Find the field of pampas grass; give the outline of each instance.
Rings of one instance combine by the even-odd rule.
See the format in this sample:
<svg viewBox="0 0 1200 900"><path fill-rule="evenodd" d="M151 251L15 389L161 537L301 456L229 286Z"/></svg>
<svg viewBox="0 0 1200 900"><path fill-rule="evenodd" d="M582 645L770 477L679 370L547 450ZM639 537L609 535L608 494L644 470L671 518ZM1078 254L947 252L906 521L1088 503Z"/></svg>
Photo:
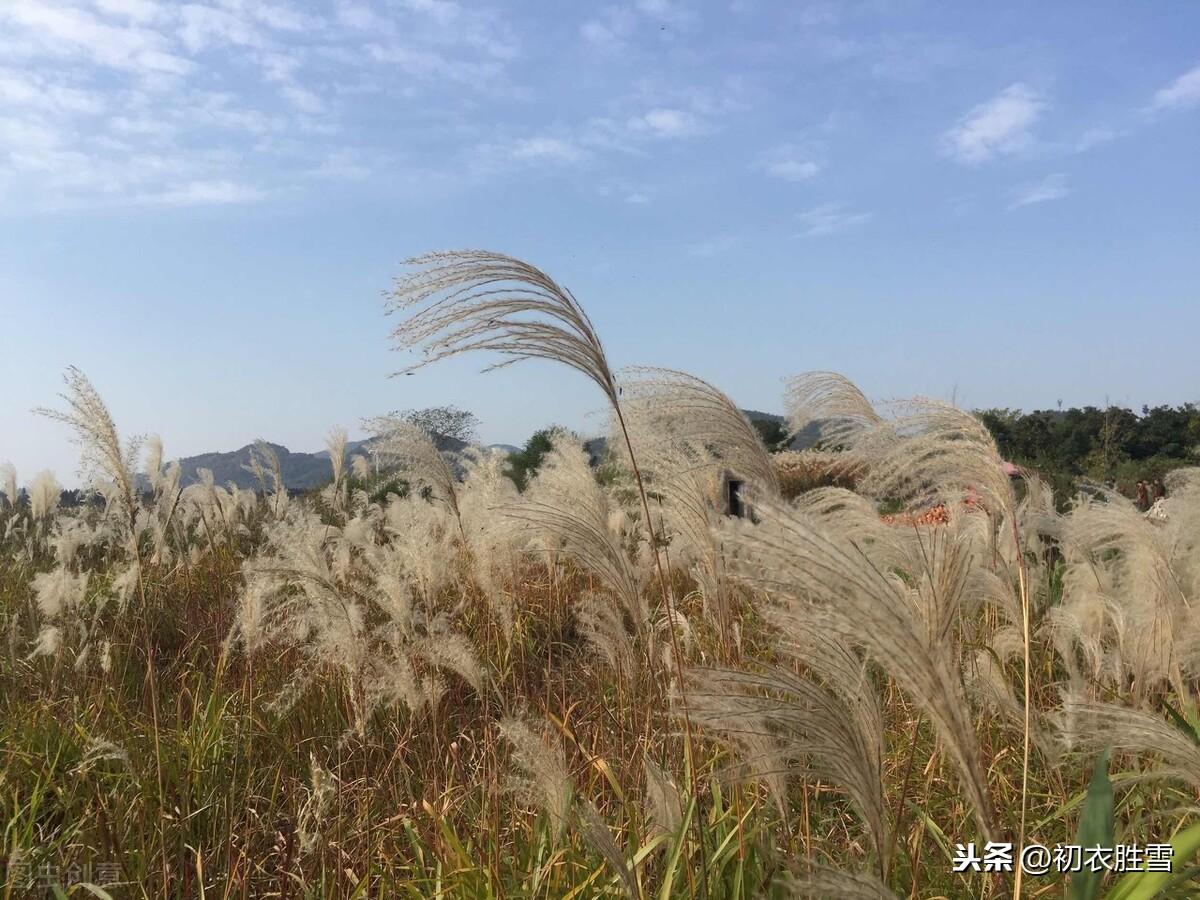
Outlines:
<svg viewBox="0 0 1200 900"><path fill-rule="evenodd" d="M485 350L503 366L534 358L562 364L591 379L611 413L610 452L597 469L574 436L560 431L535 476L519 491L500 455L470 448L450 459L429 434L399 420L387 423L370 459L348 456L345 431L331 431L329 484L304 496L289 496L273 449L260 442L252 466L258 491L216 484L209 472L185 488L161 441L128 439L85 374L70 369L62 399L45 410L79 446L92 489L83 505L62 507L54 475L0 477L0 897L289 898L753 898L1185 897L1200 892L1194 854L1200 843L1200 469L1172 473L1166 515L1146 518L1123 496L1097 488L1063 506L1033 474L1010 478L986 428L970 413L922 398L878 409L845 377L823 372L795 377L784 396L792 430L821 428L824 451L773 455L721 389L684 373L651 367L615 372L581 303L540 269L499 254L464 251L418 257L391 294L395 346L424 352L420 365ZM1128 859L1042 874L954 861L990 841L1021 847L1170 847L1172 872L1133 871ZM729 484L739 484L744 516L727 515Z"/></svg>

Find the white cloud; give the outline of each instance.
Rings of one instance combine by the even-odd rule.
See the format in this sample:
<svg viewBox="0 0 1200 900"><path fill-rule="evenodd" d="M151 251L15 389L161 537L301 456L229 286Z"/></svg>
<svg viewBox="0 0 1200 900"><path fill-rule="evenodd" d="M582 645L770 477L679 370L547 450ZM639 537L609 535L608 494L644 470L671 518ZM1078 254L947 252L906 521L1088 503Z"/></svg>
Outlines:
<svg viewBox="0 0 1200 900"><path fill-rule="evenodd" d="M453 58L439 51L402 43L397 40L387 44L372 43L365 49L374 61L393 65L410 75L425 80L446 80L470 86L476 89L484 90L494 86L503 74L503 66L497 61Z"/></svg>
<svg viewBox="0 0 1200 900"><path fill-rule="evenodd" d="M64 138L58 131L36 117L28 118L9 114L0 117L0 151L7 151L10 159L15 159L21 154L36 150L44 150L60 146Z"/></svg>
<svg viewBox="0 0 1200 900"><path fill-rule="evenodd" d="M595 187L596 194L601 197L618 200L626 204L637 206L645 205L653 202L656 192L655 187L645 183L632 182L622 178L607 178L599 181Z"/></svg>
<svg viewBox="0 0 1200 900"><path fill-rule="evenodd" d="M964 163L979 163L999 156L1019 153L1032 143L1031 129L1047 105L1037 93L1023 83L1014 83L995 97L973 108L957 124L942 136L945 152Z"/></svg>
<svg viewBox="0 0 1200 900"><path fill-rule="evenodd" d="M355 152L350 150L339 150L332 153L309 170L306 174L317 178L329 178L348 181L357 181L365 179L371 175L372 167Z"/></svg>
<svg viewBox="0 0 1200 900"><path fill-rule="evenodd" d="M193 53L205 49L211 45L225 43L241 46L257 47L264 45L264 37L253 23L224 9L190 3L181 7L182 25L178 34L186 46Z"/></svg>
<svg viewBox="0 0 1200 900"><path fill-rule="evenodd" d="M698 133L703 129L700 121L695 115L687 111L673 108L660 108L651 110L643 115L634 117L629 120L628 125L632 132L648 133L656 137L668 138L687 137Z"/></svg>
<svg viewBox="0 0 1200 900"><path fill-rule="evenodd" d="M1009 209L1060 199L1067 196L1070 192L1067 186L1067 176L1063 173L1053 173L1037 182L1018 188L1013 194L1013 199L1009 206Z"/></svg>
<svg viewBox="0 0 1200 900"><path fill-rule="evenodd" d="M847 230L870 221L875 215L870 212L851 212L844 209L840 204L828 203L810 209L798 216L801 228L796 237L813 237L829 235Z"/></svg>
<svg viewBox="0 0 1200 900"><path fill-rule="evenodd" d="M243 204L259 200L264 196L263 192L253 187L225 180L194 181L140 197L143 202L155 205L180 206Z"/></svg>
<svg viewBox="0 0 1200 900"><path fill-rule="evenodd" d="M767 164L765 168L768 173L777 177L792 181L799 181L806 180L816 175L820 168L818 164L810 160L786 159Z"/></svg>
<svg viewBox="0 0 1200 900"><path fill-rule="evenodd" d="M295 107L302 112L310 114L317 114L324 111L325 105L321 98L313 92L295 85L286 85L281 90L282 95Z"/></svg>
<svg viewBox="0 0 1200 900"><path fill-rule="evenodd" d="M623 7L609 7L600 15L584 22L580 28L580 34L589 43L600 48L613 48L622 45L635 30L637 19L633 12Z"/></svg>
<svg viewBox="0 0 1200 900"><path fill-rule="evenodd" d="M516 92L508 72L520 49L503 7L445 0L0 0L0 191L6 208L66 209L127 204L170 205L246 202L307 185L315 179L367 178L385 169L394 184L397 159L421 169L413 149L426 153L439 139L471 147L486 127L474 95L511 96ZM536 123L529 138L496 141L494 167L522 162L576 162L595 151L585 132L538 136ZM382 128L373 113L396 101L403 104L407 129ZM443 152L432 167L447 169L463 156ZM403 141L402 149L383 148L383 140Z"/></svg>
<svg viewBox="0 0 1200 900"><path fill-rule="evenodd" d="M1108 143L1122 136L1121 132L1105 126L1088 128L1076 142L1074 148L1076 152L1084 152L1095 147Z"/></svg>
<svg viewBox="0 0 1200 900"><path fill-rule="evenodd" d="M462 12L461 6L451 0L402 0L403 5L409 9L429 16L443 23L448 23L458 18Z"/></svg>
<svg viewBox="0 0 1200 900"><path fill-rule="evenodd" d="M509 153L512 158L518 160L545 160L559 162L573 162L581 159L582 153L579 147L569 141L552 137L539 136L530 138L519 139L510 144Z"/></svg>
<svg viewBox="0 0 1200 900"><path fill-rule="evenodd" d="M373 11L369 5L348 0L337 0L335 14L339 22L352 28L363 30L377 29L383 27L385 21Z"/></svg>
<svg viewBox="0 0 1200 900"><path fill-rule="evenodd" d="M465 160L470 172L481 177L509 173L522 168L540 166L540 170L545 170L551 165L565 166L579 163L587 157L585 149L575 141L568 138L548 135L536 135L520 138L503 137L478 144L471 149Z"/></svg>
<svg viewBox="0 0 1200 900"><path fill-rule="evenodd" d="M804 181L812 178L820 171L821 165L813 159L811 154L792 144L784 144L765 154L755 168L773 177L796 182Z"/></svg>
<svg viewBox="0 0 1200 900"><path fill-rule="evenodd" d="M163 16L163 11L156 0L95 0L97 8L105 13L139 22L147 22Z"/></svg>
<svg viewBox="0 0 1200 900"><path fill-rule="evenodd" d="M636 0L635 6L639 12L651 18L677 26L690 24L694 19L694 14L686 5L675 0Z"/></svg>
<svg viewBox="0 0 1200 900"><path fill-rule="evenodd" d="M275 30L297 32L323 28L324 21L321 17L300 12L283 5L279 5L259 0L222 0L226 4L238 9L250 17Z"/></svg>
<svg viewBox="0 0 1200 900"><path fill-rule="evenodd" d="M1177 78L1169 84L1157 91L1152 100L1151 109L1155 110L1184 108L1200 104L1200 65L1197 65Z"/></svg>
<svg viewBox="0 0 1200 900"><path fill-rule="evenodd" d="M0 23L6 22L20 32L25 54L39 51L56 56L82 56L100 65L125 71L182 74L191 68L190 62L170 51L167 39L157 32L138 25L111 25L102 21L87 10L26 0L6 0L0 6Z"/></svg>
<svg viewBox="0 0 1200 900"><path fill-rule="evenodd" d="M36 73L0 69L0 103L11 106L22 106L60 114L98 115L104 111L106 105L102 97L97 93L54 82Z"/></svg>

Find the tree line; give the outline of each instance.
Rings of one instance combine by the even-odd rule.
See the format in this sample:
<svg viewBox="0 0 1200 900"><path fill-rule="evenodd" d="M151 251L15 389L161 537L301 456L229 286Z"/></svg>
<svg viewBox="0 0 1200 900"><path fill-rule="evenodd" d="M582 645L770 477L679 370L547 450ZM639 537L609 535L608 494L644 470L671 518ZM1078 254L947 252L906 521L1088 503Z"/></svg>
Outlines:
<svg viewBox="0 0 1200 900"><path fill-rule="evenodd" d="M1170 469L1200 464L1200 407L1190 402L1177 406L1143 406L1140 415L1127 408L1115 406L1023 411L1001 407L976 412L994 437L1002 455L1011 462L1034 469L1050 480L1061 495L1071 493L1081 478L1112 485L1123 492L1132 493L1137 482L1161 479Z"/></svg>

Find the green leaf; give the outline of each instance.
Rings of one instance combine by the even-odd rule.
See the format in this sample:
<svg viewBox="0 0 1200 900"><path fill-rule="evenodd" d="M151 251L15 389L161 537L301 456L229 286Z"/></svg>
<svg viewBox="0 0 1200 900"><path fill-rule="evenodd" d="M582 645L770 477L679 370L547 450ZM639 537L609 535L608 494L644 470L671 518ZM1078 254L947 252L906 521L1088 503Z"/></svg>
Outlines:
<svg viewBox="0 0 1200 900"><path fill-rule="evenodd" d="M688 831L691 826L692 818L696 808L695 797L689 800L687 810L678 833L674 837L673 846L669 860L663 872L660 894L660 900L668 900L672 895L675 877L687 838Z"/></svg>
<svg viewBox="0 0 1200 900"><path fill-rule="evenodd" d="M1114 798L1113 787L1108 775L1110 750L1106 749L1098 755L1081 814L1075 843L1085 850L1090 847L1101 847L1112 848L1114 844ZM1071 882L1071 900L1096 900L1099 896L1104 870L1095 871L1081 870L1073 874Z"/></svg>
<svg viewBox="0 0 1200 900"><path fill-rule="evenodd" d="M1163 705L1174 724L1182 731L1195 743L1200 745L1200 735L1193 724L1179 711L1170 703L1166 701Z"/></svg>
<svg viewBox="0 0 1200 900"><path fill-rule="evenodd" d="M1150 900L1161 893L1177 875L1171 872L1153 872L1140 871L1129 873L1119 881L1105 900ZM1170 843L1173 848L1172 861L1172 868L1179 866L1194 855L1200 847L1200 823L1196 823L1177 833Z"/></svg>

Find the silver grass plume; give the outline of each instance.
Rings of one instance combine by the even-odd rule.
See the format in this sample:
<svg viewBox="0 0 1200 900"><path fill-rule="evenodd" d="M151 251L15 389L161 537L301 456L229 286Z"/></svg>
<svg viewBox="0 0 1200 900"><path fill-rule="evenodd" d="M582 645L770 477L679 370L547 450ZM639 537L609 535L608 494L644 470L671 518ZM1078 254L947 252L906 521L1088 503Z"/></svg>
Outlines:
<svg viewBox="0 0 1200 900"><path fill-rule="evenodd" d="M400 701L413 712L435 708L446 688L438 673L450 670L481 691L485 676L465 638L452 632L447 616L431 612L430 603L450 575L449 552L437 549L445 540L445 514L441 509L419 499L394 497L386 511L370 505L339 527L328 525L311 509L294 504L285 517L266 528L267 545L243 565L246 583L228 646L244 646L249 653L270 644L295 647L308 661L272 704L277 710L286 710L311 683L328 674L345 684L354 710L356 731L364 733L370 714L378 707Z"/></svg>
<svg viewBox="0 0 1200 900"><path fill-rule="evenodd" d="M614 593L639 642L645 642L650 636L650 612L645 600L641 581L619 539L610 528L611 511L605 493L596 482L583 450L569 435L561 434L555 437L538 473L520 502L504 511L530 536L540 538L545 551L559 550L596 575L599 582ZM621 635L609 636L620 642Z"/></svg>
<svg viewBox="0 0 1200 900"><path fill-rule="evenodd" d="M546 728L536 729L522 718L510 717L500 722L501 735L511 744L513 760L523 775L513 781L511 787L523 800L539 808L547 814L556 838L561 837L571 818L571 810L574 800L574 785L567 770L565 756L561 745Z"/></svg>
<svg viewBox="0 0 1200 900"><path fill-rule="evenodd" d="M561 745L547 728L537 729L521 718L509 717L500 722L501 733L512 747L513 760L523 775L512 781L512 789L527 802L543 810L549 818L557 841L568 826L574 826L580 835L605 861L613 871L628 897L635 898L640 896L638 885L623 853L594 805L576 794L573 782L567 770L565 758Z"/></svg>
<svg viewBox="0 0 1200 900"><path fill-rule="evenodd" d="M424 359L404 371L411 371L441 359L478 350L498 352L506 358L488 369L510 365L525 359L545 359L569 365L593 381L614 405L618 403L615 383L598 336L588 316L571 293L535 267L503 254L474 249L432 253L406 261L417 269L395 281L388 311L415 311L391 333L400 349L423 348Z"/></svg>
<svg viewBox="0 0 1200 900"><path fill-rule="evenodd" d="M389 567L403 573L403 581L424 599L430 601L453 579L456 556L452 520L445 509L413 496L402 498L394 495L386 505L383 512L383 527L389 538L385 556L385 568ZM371 566L377 565L377 556L371 552L363 556L364 563Z"/></svg>
<svg viewBox="0 0 1200 900"><path fill-rule="evenodd" d="M826 866L813 866L802 874L784 879L782 886L790 897L817 900L828 900L833 897L842 900L898 900L897 896L876 876L863 873L854 873Z"/></svg>
<svg viewBox="0 0 1200 900"><path fill-rule="evenodd" d="M10 508L15 508L18 496L17 489L17 477L15 467L9 462L0 465L0 492L3 492Z"/></svg>
<svg viewBox="0 0 1200 900"><path fill-rule="evenodd" d="M283 518L288 502L288 495L278 455L272 446L260 437L251 449L249 469L258 482L269 512L274 519Z"/></svg>
<svg viewBox="0 0 1200 900"><path fill-rule="evenodd" d="M663 442L655 444L649 456L653 467L647 480L656 499L654 510L660 519L657 528L669 543L671 565L693 574L704 600L705 609L717 622L723 634L731 627L729 593L721 549L713 534L721 516L718 510L721 476L707 452L686 445ZM635 414L631 419L631 434L636 444L646 428ZM642 442L639 451L648 445Z"/></svg>
<svg viewBox="0 0 1200 900"><path fill-rule="evenodd" d="M68 425L75 433L75 441L81 449L82 470L87 474L98 473L108 479L115 488L110 496L117 506L125 527L127 541L134 542L135 522L138 506L135 478L136 464L142 440L135 437L122 446L114 421L95 388L79 369L69 366L64 377L68 389L62 396L69 408L65 411L37 407L36 413Z"/></svg>
<svg viewBox="0 0 1200 900"><path fill-rule="evenodd" d="M505 254L476 250L460 250L428 254L408 261L415 269L395 282L387 312L408 311L409 317L391 332L398 349L422 348L424 358L404 371L410 372L441 359L475 351L492 351L504 357L488 370L535 358L561 363L581 373L601 389L620 421L622 415L617 384L596 330L575 296L539 269ZM674 620L674 606L654 532L642 477L635 458L632 463L667 616Z"/></svg>
<svg viewBox="0 0 1200 900"><path fill-rule="evenodd" d="M52 516L57 509L62 489L52 473L48 471L42 471L35 477L29 488L30 513L34 520L46 520Z"/></svg>
<svg viewBox="0 0 1200 900"><path fill-rule="evenodd" d="M380 438L374 444L372 451L383 464L396 466L410 479L410 487L418 489L428 488L436 500L444 504L461 526L461 516L458 500L458 480L447 458L438 448L432 435L420 426L395 416L380 416L363 423Z"/></svg>
<svg viewBox="0 0 1200 900"><path fill-rule="evenodd" d="M591 802L583 798L577 798L574 810L575 823L580 834L594 850L600 854L614 874L627 896L633 900L641 897L641 891L624 853L621 849L598 811Z"/></svg>
<svg viewBox="0 0 1200 900"><path fill-rule="evenodd" d="M650 367L631 367L621 371L620 382L622 405L629 419L638 421L635 449L644 468L654 470L658 460L654 450L655 441L684 444L698 451L709 451L716 465L726 468L765 491L778 493L777 473L758 432L749 420L727 395L706 381L681 371Z"/></svg>
<svg viewBox="0 0 1200 900"><path fill-rule="evenodd" d="M1012 513L1017 503L992 436L980 419L952 405L920 397L894 406L897 415L885 419L847 378L832 372L813 372L794 377L789 383L785 397L790 425L794 432L816 425L824 442L847 450L845 469L862 473L859 490L877 499L897 499L913 505L938 502L957 504L972 492L993 516Z"/></svg>
<svg viewBox="0 0 1200 900"><path fill-rule="evenodd" d="M503 509L520 502L515 483L504 473L508 455L498 451L483 450L463 455L464 477L458 489L459 521L472 564L471 574L503 626L505 633L510 633L513 625L513 599L505 585L516 584L515 571L518 535L513 530L511 521L503 516Z"/></svg>
<svg viewBox="0 0 1200 900"><path fill-rule="evenodd" d="M324 493L335 511L348 513L347 475L346 458L348 436L346 429L338 427L331 430L326 441L326 447L329 454L333 480Z"/></svg>
<svg viewBox="0 0 1200 900"><path fill-rule="evenodd" d="M99 737L92 737L84 750L80 760L70 771L72 775L79 777L84 776L102 762L109 761L120 762L127 770L132 768L130 758L126 749L110 740Z"/></svg>
<svg viewBox="0 0 1200 900"><path fill-rule="evenodd" d="M899 499L913 505L944 503L948 506L960 505L966 497L975 496L982 507L996 519L1013 515L1016 505L1014 492L991 433L980 419L950 404L919 398L898 406L901 415L875 428L856 440L851 452L867 468L858 488L872 497Z"/></svg>
<svg viewBox="0 0 1200 900"><path fill-rule="evenodd" d="M828 634L809 630L786 633L780 649L790 660L803 664L808 673L803 677L780 666L756 672L715 669L691 670L692 689L689 695L695 720L713 729L742 751L751 772L762 773L764 761L806 772L846 792L862 820L879 860L880 872L886 876L889 827L883 784L884 728L879 698L865 664L844 643ZM762 761L752 758L767 748ZM792 620L802 628L804 620Z"/></svg>
<svg viewBox="0 0 1200 900"><path fill-rule="evenodd" d="M1200 525L1200 490L1189 490L1184 475L1171 496L1172 513L1165 524L1144 518L1129 500L1109 490L1096 497L1081 496L1060 526L1065 559L1064 602L1052 611L1051 623L1058 648L1072 669L1076 647L1082 648L1095 677L1124 686L1125 678L1132 676L1135 697L1144 698L1155 686L1167 682L1183 693L1182 666L1189 661L1197 625L1196 601L1200 596L1200 542L1192 529Z"/></svg>
<svg viewBox="0 0 1200 900"><path fill-rule="evenodd" d="M351 457L351 471L356 478L365 479L370 477L371 473L371 466L367 457L361 454L356 454Z"/></svg>
<svg viewBox="0 0 1200 900"><path fill-rule="evenodd" d="M153 491L152 526L154 541L151 561L158 564L169 556L168 537L183 493L179 485L181 472L178 462L163 466L163 445L160 436L152 435L146 442L145 472Z"/></svg>
<svg viewBox="0 0 1200 900"><path fill-rule="evenodd" d="M838 373L818 371L801 374L789 380L785 389L784 402L790 432L794 436L811 428L816 428L822 441L834 446L848 443L859 432L873 428L881 423L882 419L862 392L848 379Z"/></svg>
<svg viewBox="0 0 1200 900"><path fill-rule="evenodd" d="M46 626L40 631L33 649L25 659L29 660L41 656L51 656L57 654L62 642L62 633L60 628L56 626Z"/></svg>
<svg viewBox="0 0 1200 900"><path fill-rule="evenodd" d="M306 854L311 853L320 842L326 817L337 793L337 776L320 765L314 754L310 753L310 782L305 791L305 799L298 812L296 819L296 829L299 840L300 853Z"/></svg>
<svg viewBox="0 0 1200 900"><path fill-rule="evenodd" d="M146 452L145 471L153 489L158 490L162 475L163 453L163 444L159 435L150 435L145 442Z"/></svg>
<svg viewBox="0 0 1200 900"><path fill-rule="evenodd" d="M713 531L719 512L723 479L730 473L765 492L777 495L779 488L776 469L755 428L729 397L709 383L683 372L663 368L640 367L623 370L620 382L624 420L614 421L612 446L621 447L621 429L627 427L637 459L660 503L664 530L669 531L674 563L690 562L707 607L717 621L723 636L727 636L731 627L728 591L719 547L714 543ZM691 559L680 559L685 552Z"/></svg>
<svg viewBox="0 0 1200 900"><path fill-rule="evenodd" d="M792 501L793 509L811 519L821 531L841 544L855 546L880 572L905 573L902 580L892 579L924 626L930 643L947 641L964 618L989 603L1008 610L1011 591L993 572L980 565L989 541L986 516L967 510L952 509L945 524L935 529L899 528L882 522L873 503L845 489L829 487L809 490Z"/></svg>
<svg viewBox="0 0 1200 900"><path fill-rule="evenodd" d="M680 789L670 778L667 773L647 756L644 760L644 766L646 777L646 788L645 805L647 812L647 817L655 831L673 837L679 834L682 827L684 814L684 803Z"/></svg>
<svg viewBox="0 0 1200 900"><path fill-rule="evenodd" d="M765 612L785 636L825 632L853 646L860 646L928 713L959 771L962 786L985 840L996 832L976 734L973 729L953 648L945 642L930 642L927 626L915 612L896 579L887 576L852 542L831 540L812 518L773 498L755 498L763 522L756 526L731 521L724 533L738 576L778 601Z"/></svg>
<svg viewBox="0 0 1200 900"><path fill-rule="evenodd" d="M1060 720L1061 735L1069 749L1085 752L1096 752L1110 747L1115 751L1162 758L1163 764L1149 771L1149 776L1181 780L1200 788L1200 747L1190 735L1151 712L1088 699L1075 694L1068 694L1064 699Z"/></svg>

